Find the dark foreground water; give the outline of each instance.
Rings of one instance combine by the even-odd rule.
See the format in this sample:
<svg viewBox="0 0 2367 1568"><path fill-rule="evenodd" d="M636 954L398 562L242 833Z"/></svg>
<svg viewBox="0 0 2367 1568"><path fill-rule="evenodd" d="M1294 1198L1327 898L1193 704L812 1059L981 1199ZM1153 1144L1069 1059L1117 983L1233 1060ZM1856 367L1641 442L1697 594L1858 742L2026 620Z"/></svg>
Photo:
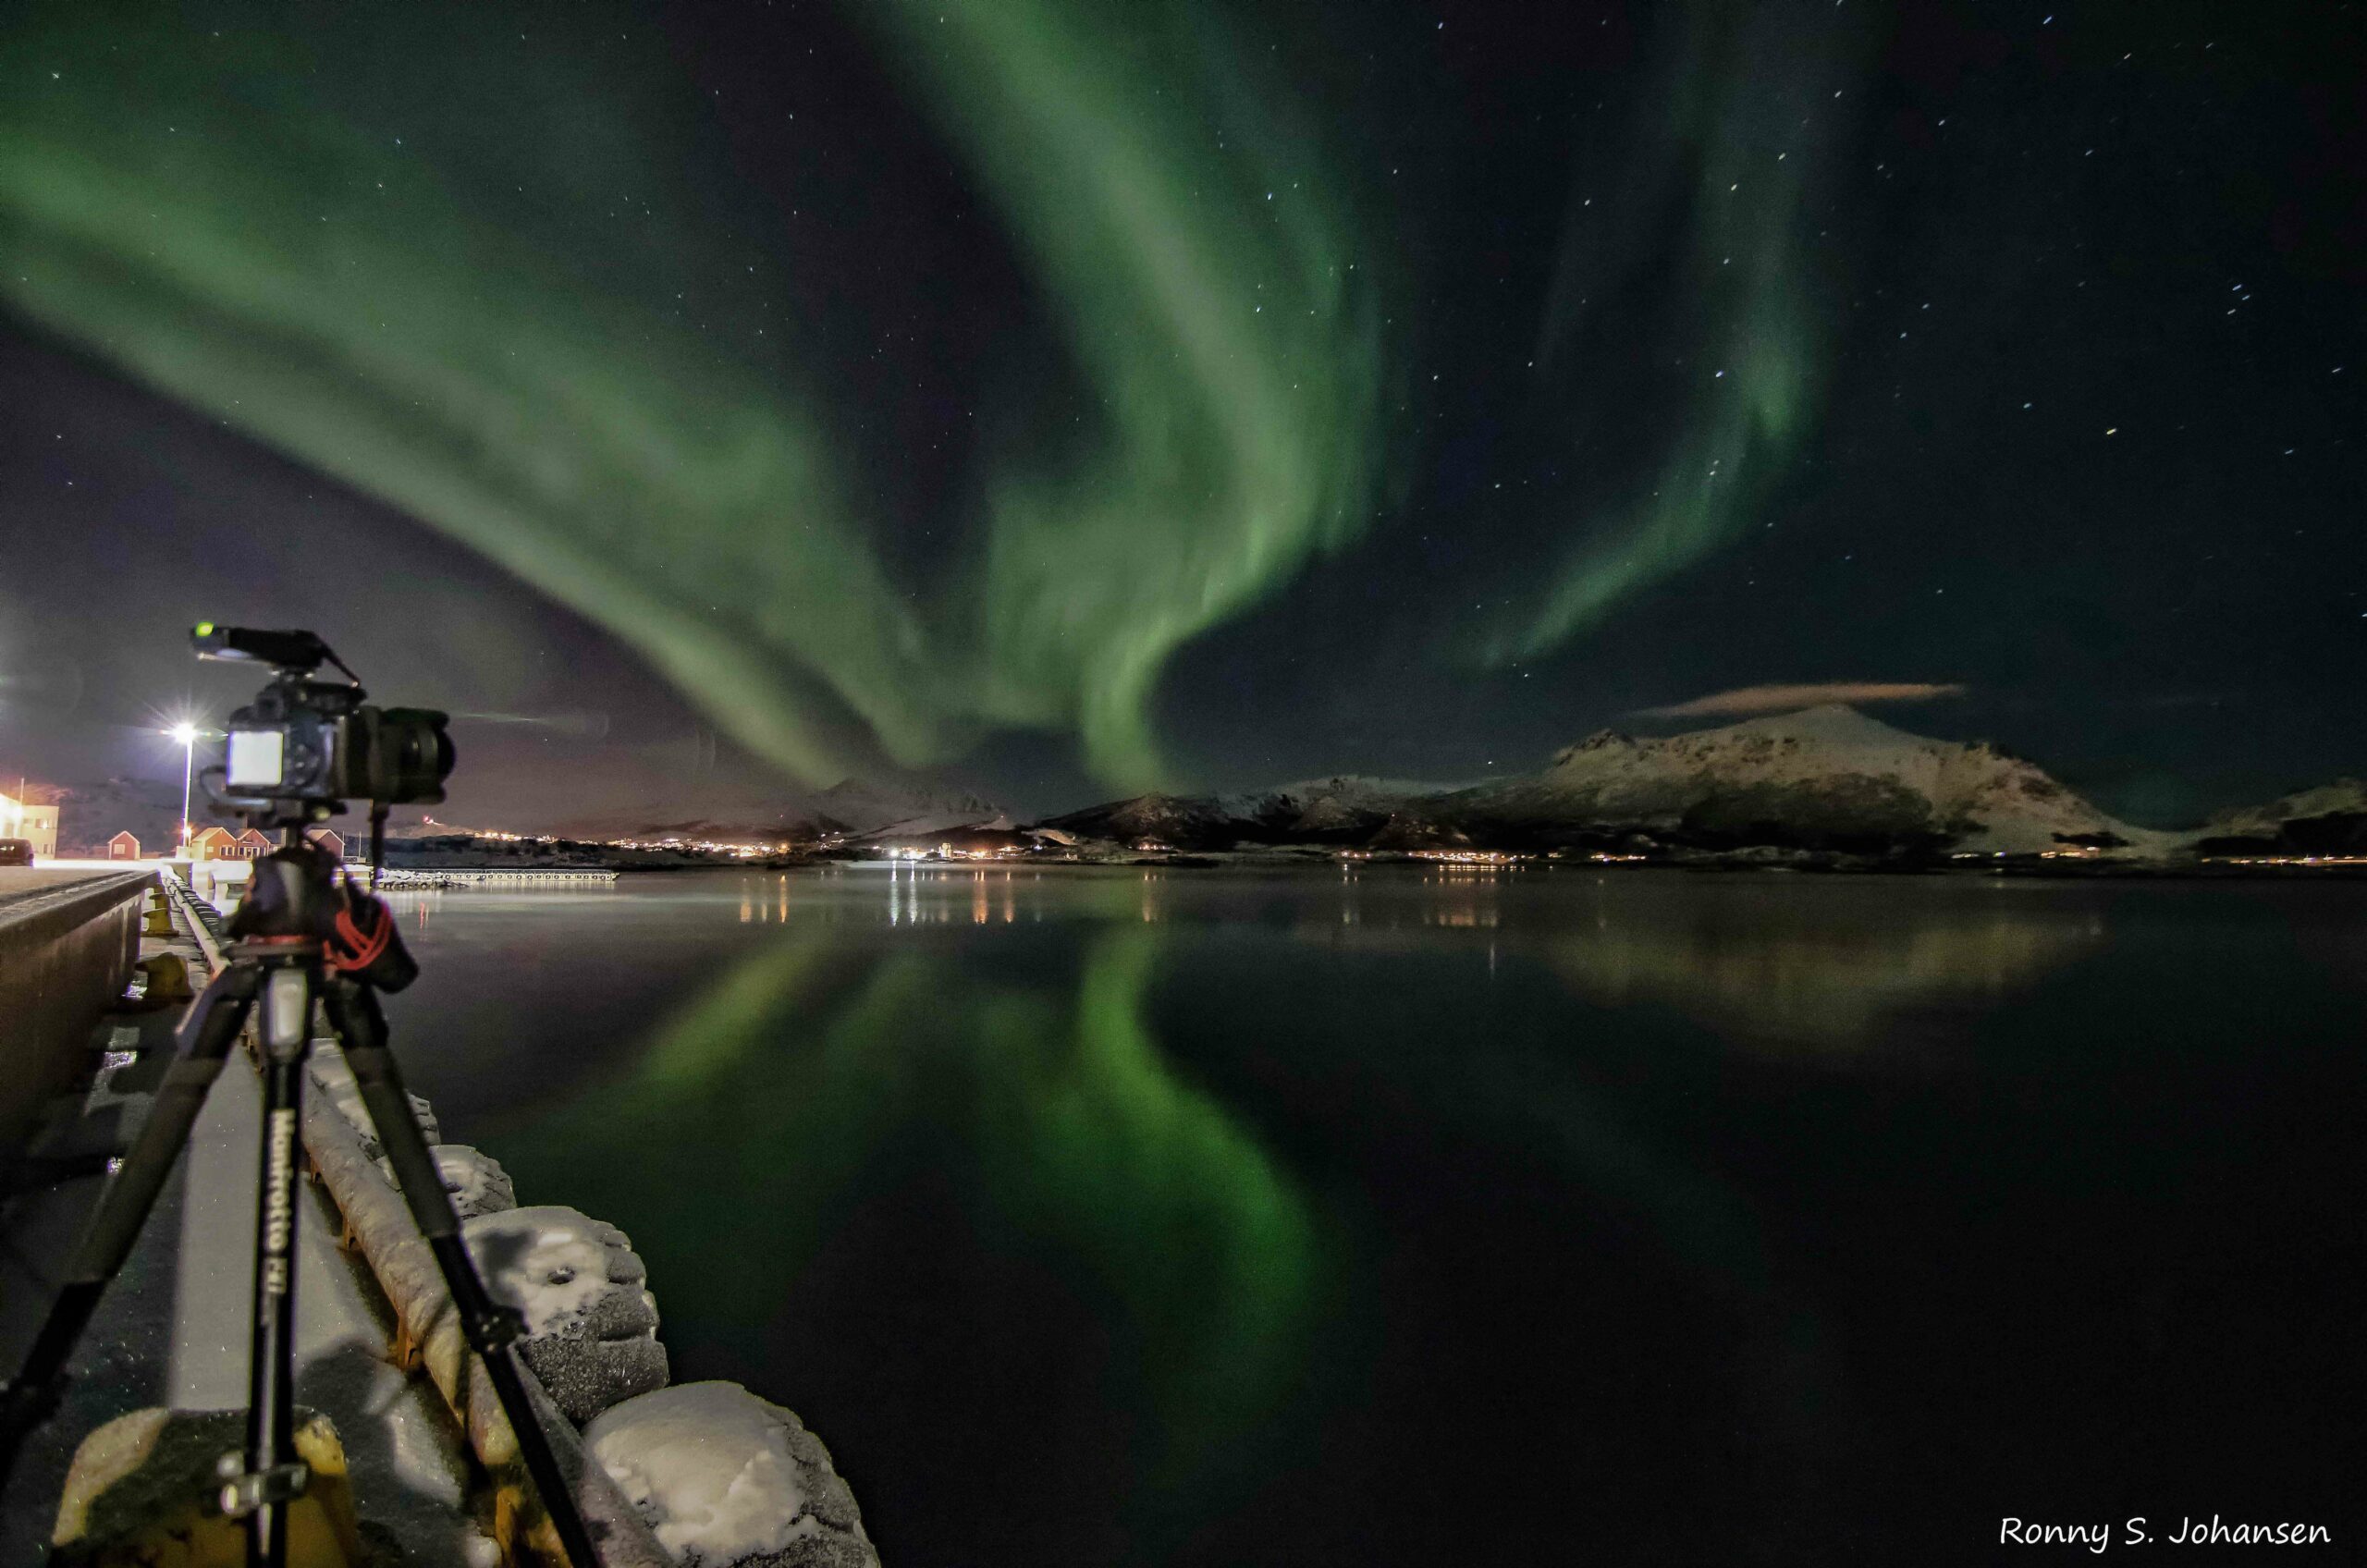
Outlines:
<svg viewBox="0 0 2367 1568"><path fill-rule="evenodd" d="M2324 1523L2336 1537L2311 1561L2357 1561L2362 1518L2362 1045L2367 1043L2367 885L2085 884L1596 872L896 871L871 865L794 875L630 877L609 892L411 894L399 900L427 977L393 1005L401 1049L452 1139L486 1145L531 1202L566 1202L623 1226L649 1262L679 1378L730 1378L798 1410L831 1446L889 1565L1913 1562L1996 1560L2003 1519L2091 1527L2144 1514L2158 1556L2186 1518Z"/></svg>

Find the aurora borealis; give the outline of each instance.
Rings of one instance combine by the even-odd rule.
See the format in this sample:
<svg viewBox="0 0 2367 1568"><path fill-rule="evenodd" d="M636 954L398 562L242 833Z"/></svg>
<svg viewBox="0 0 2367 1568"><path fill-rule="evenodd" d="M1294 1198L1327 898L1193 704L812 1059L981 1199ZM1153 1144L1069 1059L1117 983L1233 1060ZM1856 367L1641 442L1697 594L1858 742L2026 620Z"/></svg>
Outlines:
<svg viewBox="0 0 2367 1568"><path fill-rule="evenodd" d="M161 388L459 538L635 645L751 749L808 782L829 782L865 753L850 730L903 766L941 761L984 726L1073 729L1101 777L1147 781L1159 771L1144 708L1165 655L1364 521L1380 364L1375 301L1315 160L1262 113L1212 37L1205 83L1180 102L1084 31L1091 11L977 4L908 24L963 23L893 44L925 74L956 54L963 64L928 94L1004 209L1056 323L1073 401L1096 410L1068 460L985 465L977 505L940 570L895 571L842 448L855 438L791 309L775 316L750 294L828 295L828 279L715 280L779 270L723 206L766 194L734 190L705 204L678 188L681 164L723 154L681 129L687 85L661 68L601 77L565 44L510 50L488 11L427 49L415 14L325 20L321 37L184 32L161 16L131 40L66 10L11 51L55 61L48 89L13 96L4 164L13 301L30 316ZM463 98L399 134L416 101L366 81L364 61L460 64ZM1251 151L1234 163L1177 151L1184 116L1219 115ZM604 227L630 214L623 242L588 255L575 232L596 159ZM680 308L693 288L705 312L741 318L728 347ZM1023 429L980 435L981 444L1041 442Z"/></svg>
<svg viewBox="0 0 2367 1568"><path fill-rule="evenodd" d="M0 518L30 538L166 539L155 493L99 490L137 452L185 521L221 468L260 474L275 530L327 532L312 479L353 498L332 553L384 552L394 619L460 623L480 677L423 698L484 711L619 710L619 737L652 746L696 723L773 778L811 785L883 770L965 778L1039 809L1139 788L1265 781L1333 769L1474 778L1604 725L1731 689L1820 680L1963 687L1937 725L2042 751L2107 803L2156 818L2342 768L2314 714L2362 657L2356 400L2341 193L2312 86L2341 57L2276 22L2249 33L1861 6L1515 8L899 0L742 9L19 6L0 25L0 304L23 355L63 353L187 421L168 441L66 398L16 412ZM669 683L670 700L619 695L583 632ZM5 653L18 667L66 632L20 594ZM137 726L142 701L100 674L75 721ZM460 544L521 591L461 583L422 540ZM2299 593L2263 551L2277 538L2324 557ZM2240 758L2216 741L2235 713L2269 738ZM2265 158L2297 171L2275 202L2246 184ZM292 565L263 602L313 619Z"/></svg>
<svg viewBox="0 0 2367 1568"><path fill-rule="evenodd" d="M1628 324L1602 323L1642 281L1638 274L1672 261L1654 250L1674 224L1688 237L1674 255L1686 320L1654 323L1663 343L1679 348L1663 375L1680 413L1658 461L1625 478L1626 494L1604 496L1599 515L1580 517L1544 594L1514 594L1485 649L1494 660L1547 654L1630 594L1711 552L1739 526L1808 421L1823 366L1813 319L1823 303L1807 273L1809 205L1829 156L1833 128L1848 120L1831 102L1854 77L1845 67L1858 19L1828 16L1809 25L1774 11L1716 13L1698 10L1657 60L1644 63L1642 101L1674 122L1668 133L1641 141L1652 156L1597 162L1581 154L1539 335L1539 367L1550 382L1560 361L1576 359L1576 377L1591 382L1633 352Z"/></svg>
<svg viewBox="0 0 2367 1568"><path fill-rule="evenodd" d="M162 738L251 700L258 671L189 658L191 621L314 629L385 703L449 709L460 766L405 864L619 861L617 876L389 891L423 974L388 1010L445 1129L511 1161L521 1199L579 1206L636 1236L679 1378L731 1378L812 1417L896 1565L1949 1562L1987 1548L1998 1509L2314 1508L2354 1493L2352 1238L2367 948L2348 783L2172 863L2160 832L2367 772L2367 138L2360 5L1834 0L19 0L0 7L0 790L60 795L88 847L177 811L186 753ZM1699 744L1658 738L1836 702L1949 745L1919 748L1845 713ZM660 837L760 857L680 867ZM1234 801L1095 810L1153 789Z"/></svg>

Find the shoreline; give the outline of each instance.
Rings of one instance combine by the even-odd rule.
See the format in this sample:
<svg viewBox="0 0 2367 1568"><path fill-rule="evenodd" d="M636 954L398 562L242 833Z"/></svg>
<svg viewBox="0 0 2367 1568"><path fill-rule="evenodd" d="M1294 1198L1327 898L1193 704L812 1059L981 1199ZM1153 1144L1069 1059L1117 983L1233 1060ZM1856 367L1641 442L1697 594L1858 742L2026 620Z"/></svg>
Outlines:
<svg viewBox="0 0 2367 1568"><path fill-rule="evenodd" d="M549 864L500 855L438 855L432 860L387 864L403 881L387 886L429 887L424 879L458 876L505 881L614 880L624 875L731 871L748 873L865 865L975 871L1027 869L1032 872L1137 867L1179 870L1256 868L1335 869L1404 866L1478 872L1557 869L1626 874L1674 871L1696 875L1750 873L1848 876L1888 876L2014 878L2038 880L2349 881L2367 878L2367 857L2144 859L2038 853L1884 858L1816 851L1679 851L1657 854L1575 855L1548 852L1420 852L1349 850L1310 846L1158 853L1127 852L913 857L879 854L810 854L684 857L658 863Z"/></svg>

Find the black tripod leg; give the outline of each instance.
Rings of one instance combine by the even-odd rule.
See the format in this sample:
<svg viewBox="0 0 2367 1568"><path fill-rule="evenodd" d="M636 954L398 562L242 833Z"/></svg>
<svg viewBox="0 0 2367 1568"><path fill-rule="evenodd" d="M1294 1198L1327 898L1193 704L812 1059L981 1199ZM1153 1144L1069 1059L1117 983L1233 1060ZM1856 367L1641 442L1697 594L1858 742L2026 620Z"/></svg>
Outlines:
<svg viewBox="0 0 2367 1568"><path fill-rule="evenodd" d="M387 1041L386 1025L374 991L355 981L331 977L324 988L324 1004L412 1216L435 1257L468 1341L484 1362L531 1476L570 1562L577 1568L597 1568L599 1562L575 1502L569 1478L561 1475L521 1373L512 1346L522 1328L517 1313L492 1300L465 1247L459 1220L441 1174L422 1133Z"/></svg>
<svg viewBox="0 0 2367 1568"><path fill-rule="evenodd" d="M127 1258L251 1008L262 976L251 964L235 963L210 983L180 1029L178 1058L168 1070L140 1134L106 1188L66 1270L64 1284L17 1376L0 1394L0 1485L4 1485L25 1437L55 1409L64 1387L66 1367L104 1291Z"/></svg>
<svg viewBox="0 0 2367 1568"><path fill-rule="evenodd" d="M261 1142L245 1475L226 1487L225 1511L243 1513L248 1534L248 1561L252 1568L284 1568L287 1559L288 1502L302 1488L304 1473L294 1451L292 1382L296 1275L298 1146L304 1058L310 1047L313 978L309 965L292 964L270 968L262 997L264 1110Z"/></svg>

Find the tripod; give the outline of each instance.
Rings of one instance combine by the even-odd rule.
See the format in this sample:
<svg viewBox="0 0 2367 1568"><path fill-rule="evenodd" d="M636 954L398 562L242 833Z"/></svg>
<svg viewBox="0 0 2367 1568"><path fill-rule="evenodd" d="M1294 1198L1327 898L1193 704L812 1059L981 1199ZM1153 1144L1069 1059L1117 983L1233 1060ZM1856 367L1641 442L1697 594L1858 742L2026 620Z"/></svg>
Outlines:
<svg viewBox="0 0 2367 1568"><path fill-rule="evenodd" d="M288 1504L303 1491L308 1473L293 1447L292 1383L298 1162L296 1146L314 1002L337 1038L412 1216L436 1259L468 1343L482 1359L562 1546L575 1568L597 1568L598 1559L530 1400L512 1346L524 1327L518 1312L491 1299L467 1251L443 1178L421 1132L390 1047L377 989L400 989L416 973L396 937L392 914L380 900L337 888L336 861L285 826L281 849L256 861L247 893L230 922L235 958L199 997L178 1034L177 1053L142 1129L93 1214L21 1371L0 1396L0 1479L4 1481L25 1435L58 1405L71 1353L141 1231L213 1084L259 1001L264 1098L246 1449L223 1457L222 1511L245 1522L250 1568L285 1568Z"/></svg>

